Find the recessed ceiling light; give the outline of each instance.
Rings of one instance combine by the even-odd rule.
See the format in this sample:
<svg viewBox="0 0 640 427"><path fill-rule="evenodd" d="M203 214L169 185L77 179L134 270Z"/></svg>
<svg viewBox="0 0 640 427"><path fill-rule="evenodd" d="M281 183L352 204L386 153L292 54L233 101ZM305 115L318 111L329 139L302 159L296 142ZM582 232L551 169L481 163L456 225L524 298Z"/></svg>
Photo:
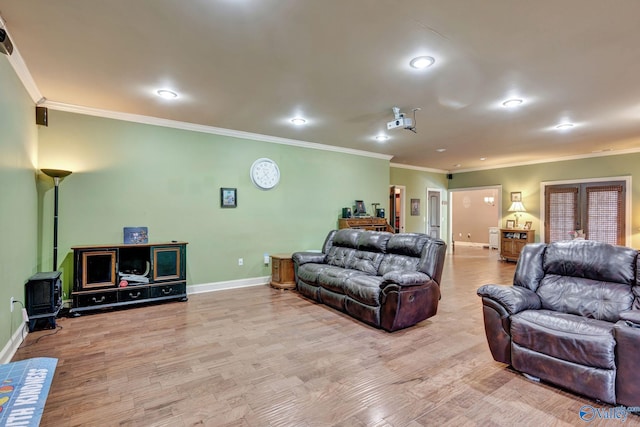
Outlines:
<svg viewBox="0 0 640 427"><path fill-rule="evenodd" d="M290 122L296 125L303 125L306 123L306 119L299 117L295 117L297 118L293 118L289 121L292 121Z"/></svg>
<svg viewBox="0 0 640 427"><path fill-rule="evenodd" d="M440 153L447 151L446 150L445 148L444 148L439 148L435 150Z"/></svg>
<svg viewBox="0 0 640 427"><path fill-rule="evenodd" d="M170 90L165 89L161 89L156 92L158 96L159 96L165 99L174 99L178 97L178 95L177 93Z"/></svg>
<svg viewBox="0 0 640 427"><path fill-rule="evenodd" d="M554 128L561 130L564 130L569 129L575 126L574 125L573 123L563 123L558 125Z"/></svg>
<svg viewBox="0 0 640 427"><path fill-rule="evenodd" d="M505 107L510 108L520 106L523 102L523 100L521 99L517 99L513 98L515 99L510 99L503 102L502 105Z"/></svg>
<svg viewBox="0 0 640 427"><path fill-rule="evenodd" d="M418 56L420 57L413 58L410 62L410 66L417 69L424 69L429 67L435 63L435 59L433 57L429 56Z"/></svg>
<svg viewBox="0 0 640 427"><path fill-rule="evenodd" d="M459 164L455 164L454 167L458 168L461 167L461 164L457 163Z"/></svg>
<svg viewBox="0 0 640 427"><path fill-rule="evenodd" d="M481 157L480 159L481 161L485 161L486 159L486 157Z"/></svg>
<svg viewBox="0 0 640 427"><path fill-rule="evenodd" d="M385 135L378 135L374 137L377 141L381 142L385 141L389 139L389 136Z"/></svg>

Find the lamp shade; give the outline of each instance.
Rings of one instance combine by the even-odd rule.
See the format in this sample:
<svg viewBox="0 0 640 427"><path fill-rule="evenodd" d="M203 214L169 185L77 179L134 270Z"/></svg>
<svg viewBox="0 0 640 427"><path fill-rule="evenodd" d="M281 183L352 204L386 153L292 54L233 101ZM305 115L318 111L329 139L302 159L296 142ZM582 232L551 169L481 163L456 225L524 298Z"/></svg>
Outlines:
<svg viewBox="0 0 640 427"><path fill-rule="evenodd" d="M524 206L522 202L512 202L512 203L508 210L510 212L526 212L526 208Z"/></svg>
<svg viewBox="0 0 640 427"><path fill-rule="evenodd" d="M53 178L63 178L71 174L72 172L67 170L53 169L41 169L42 172L46 175Z"/></svg>

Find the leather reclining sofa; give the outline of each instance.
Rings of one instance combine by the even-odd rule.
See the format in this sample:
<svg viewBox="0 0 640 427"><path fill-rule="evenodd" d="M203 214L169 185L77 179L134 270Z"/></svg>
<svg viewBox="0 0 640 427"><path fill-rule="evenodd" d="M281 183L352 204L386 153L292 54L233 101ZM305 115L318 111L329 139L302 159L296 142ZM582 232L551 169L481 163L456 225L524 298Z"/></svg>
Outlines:
<svg viewBox="0 0 640 427"><path fill-rule="evenodd" d="M387 331L393 331L411 326L436 314L440 295L440 283L446 248L445 241L431 238L425 234L412 233L396 234L355 229L332 230L325 240L321 253L299 252L293 254L295 276L298 292L306 297L347 313L357 319Z"/></svg>
<svg viewBox="0 0 640 427"><path fill-rule="evenodd" d="M525 246L516 267L513 286L483 285L477 292L482 299L485 330L491 353L495 360L510 365L516 370L575 392L604 402L635 407L640 406L640 285L638 250L591 241L578 240Z"/></svg>

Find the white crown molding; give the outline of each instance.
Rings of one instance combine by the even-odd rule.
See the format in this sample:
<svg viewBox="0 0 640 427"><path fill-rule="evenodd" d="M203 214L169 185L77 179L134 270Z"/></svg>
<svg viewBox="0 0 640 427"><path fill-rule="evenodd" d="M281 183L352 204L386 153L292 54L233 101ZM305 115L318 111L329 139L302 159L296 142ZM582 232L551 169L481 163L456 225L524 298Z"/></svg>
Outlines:
<svg viewBox="0 0 640 427"><path fill-rule="evenodd" d="M69 104L46 100L42 105L53 110L82 114L131 122L172 128L203 133L260 141L325 151L329 151L355 155L359 156L376 158L385 160L389 160L394 156L358 150L321 144L266 135L216 127L196 124L172 120L140 115L93 108Z"/></svg>
<svg viewBox="0 0 640 427"><path fill-rule="evenodd" d="M403 164L394 163L390 163L390 167L405 169L415 170L427 172L440 173L444 174L449 173L447 170L441 169L432 168L416 166Z"/></svg>
<svg viewBox="0 0 640 427"><path fill-rule="evenodd" d="M42 98L42 96L25 63L15 43L13 43L13 51L11 55L8 55L8 61L21 81L34 103L39 103ZM10 31L7 28L1 16L0 19L0 28L3 28L7 33L11 41L12 39Z"/></svg>
<svg viewBox="0 0 640 427"><path fill-rule="evenodd" d="M576 160L619 155L627 154L640 153L640 147L636 148L622 150L593 153L552 158L522 162L500 165L489 166L478 168L461 169L449 170L448 173L453 173L472 172L486 170L490 170L514 167L548 163Z"/></svg>
<svg viewBox="0 0 640 427"><path fill-rule="evenodd" d="M225 290L264 285L269 284L271 277L269 276L262 276L264 277L259 277L227 281L192 285L187 285L187 294L191 295L216 291Z"/></svg>

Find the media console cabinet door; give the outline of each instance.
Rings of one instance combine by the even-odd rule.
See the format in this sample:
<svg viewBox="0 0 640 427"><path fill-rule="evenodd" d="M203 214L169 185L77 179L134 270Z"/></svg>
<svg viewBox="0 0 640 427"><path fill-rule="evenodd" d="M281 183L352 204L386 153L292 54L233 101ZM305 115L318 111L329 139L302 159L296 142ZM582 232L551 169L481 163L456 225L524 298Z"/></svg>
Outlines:
<svg viewBox="0 0 640 427"><path fill-rule="evenodd" d="M152 247L153 259L153 281L174 280L180 279L182 275L182 254L180 246L173 246L169 247Z"/></svg>
<svg viewBox="0 0 640 427"><path fill-rule="evenodd" d="M116 267L117 249L107 249L109 250L87 251L82 251L81 254L82 259L81 264L82 268L81 281L80 285L81 290L88 289L116 286L117 282Z"/></svg>

